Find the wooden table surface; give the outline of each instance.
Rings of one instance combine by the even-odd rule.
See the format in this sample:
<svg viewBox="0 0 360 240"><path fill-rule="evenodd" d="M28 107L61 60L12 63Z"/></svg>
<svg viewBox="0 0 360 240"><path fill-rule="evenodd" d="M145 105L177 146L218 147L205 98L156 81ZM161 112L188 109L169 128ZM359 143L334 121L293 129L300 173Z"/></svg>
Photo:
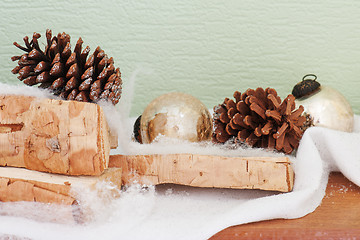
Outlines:
<svg viewBox="0 0 360 240"><path fill-rule="evenodd" d="M210 240L237 239L360 239L360 188L348 180L340 173L331 173L329 179L326 191L326 195L323 200L321 205L313 212L299 219L273 220L258 222L230 227L214 235Z"/></svg>

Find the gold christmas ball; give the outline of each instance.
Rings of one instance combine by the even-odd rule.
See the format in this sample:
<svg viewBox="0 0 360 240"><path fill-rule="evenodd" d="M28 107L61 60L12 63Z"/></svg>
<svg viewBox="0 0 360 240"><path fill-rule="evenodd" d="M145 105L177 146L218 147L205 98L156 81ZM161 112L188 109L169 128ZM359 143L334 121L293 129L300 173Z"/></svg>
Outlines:
<svg viewBox="0 0 360 240"><path fill-rule="evenodd" d="M148 104L141 117L140 128L141 137L143 143L152 143L157 137L162 135L171 138L175 138L192 142L206 141L211 140L212 132L212 118L208 110L200 100L188 94L175 92L162 95L158 97Z"/></svg>
<svg viewBox="0 0 360 240"><path fill-rule="evenodd" d="M296 106L302 105L304 108L304 112L309 114L312 119L314 125L317 126L324 127L336 130L348 132L352 132L354 124L354 114L352 110L351 106L344 96L338 91L328 86L321 86L317 92L311 95L301 98L295 100Z"/></svg>

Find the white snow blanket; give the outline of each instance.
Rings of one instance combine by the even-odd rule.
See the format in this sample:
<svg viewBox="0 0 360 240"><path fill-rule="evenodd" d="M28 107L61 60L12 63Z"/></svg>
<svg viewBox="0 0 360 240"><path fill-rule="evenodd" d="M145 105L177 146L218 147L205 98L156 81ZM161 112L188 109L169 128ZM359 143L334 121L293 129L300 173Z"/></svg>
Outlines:
<svg viewBox="0 0 360 240"><path fill-rule="evenodd" d="M256 190L204 189L170 185L164 185L157 187L151 186L145 187L135 184L121 192L120 198L103 203L95 194L89 192L87 198L95 214L92 222L85 224L72 224L51 222L61 210L61 206L22 202L18 203L0 203L0 234L8 237L15 236L27 239L206 239L218 232L230 226L264 220L283 218L287 219L298 218L315 211L323 199L328 180L328 176L331 171L340 171L356 185L360 186L360 116L355 116L355 125L353 134L317 127L312 127L306 131L300 143L296 156L290 157L295 171L295 182L293 191L289 193L281 193ZM233 156L272 156L283 155L256 149L240 149L228 150L210 145L202 145L178 142L174 140L166 139L155 144L143 145L131 142L132 121L110 107L104 105L111 126L122 131L119 137L120 148L111 153L144 154L154 153L185 152ZM0 83L0 93L11 93L41 96L49 96L42 92L21 87L14 87Z"/></svg>

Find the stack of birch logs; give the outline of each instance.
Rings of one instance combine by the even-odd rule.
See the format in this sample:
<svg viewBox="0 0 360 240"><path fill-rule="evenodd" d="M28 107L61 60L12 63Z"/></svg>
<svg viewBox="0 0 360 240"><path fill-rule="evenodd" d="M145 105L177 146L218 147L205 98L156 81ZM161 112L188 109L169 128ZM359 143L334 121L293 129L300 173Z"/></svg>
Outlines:
<svg viewBox="0 0 360 240"><path fill-rule="evenodd" d="M110 145L110 138L109 129L102 109L99 105L72 101L67 101L20 96L0 96L0 166L0 201L29 201L70 205L78 204L76 193L70 189L75 186L84 187L92 187L100 180L108 178L115 184L121 185L121 169L115 168L108 170ZM117 147L115 141L112 147Z"/></svg>
<svg viewBox="0 0 360 240"><path fill-rule="evenodd" d="M78 204L76 192L71 190L75 187L92 188L98 181L109 181L120 189L123 184L130 184L134 179L141 183L154 185L168 183L211 188L258 189L285 192L291 191L293 186L294 174L287 157L269 157L253 158L210 156L190 154L148 155L116 155L110 156L110 148L117 148L117 137L112 137L102 108L98 104L73 101L69 101L10 95L1 95L0 100L0 201L4 202L13 201L26 201L63 204L68 205Z"/></svg>

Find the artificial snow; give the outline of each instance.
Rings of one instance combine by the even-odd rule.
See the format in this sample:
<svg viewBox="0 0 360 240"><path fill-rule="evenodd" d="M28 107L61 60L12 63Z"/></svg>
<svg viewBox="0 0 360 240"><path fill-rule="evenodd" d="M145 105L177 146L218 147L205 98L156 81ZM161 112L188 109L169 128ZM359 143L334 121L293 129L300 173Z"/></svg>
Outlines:
<svg viewBox="0 0 360 240"><path fill-rule="evenodd" d="M91 221L85 224L70 223L63 219L66 214L65 207L59 205L23 202L11 203L0 203L0 233L9 238L13 236L26 239L207 239L217 232L229 226L264 220L280 218L299 218L314 211L320 204L324 196L329 173L333 171L340 171L354 183L360 186L360 117L355 115L355 128L353 134L323 128L313 127L306 131L301 141L296 156L290 156L295 173L294 190L289 193L283 193L255 190L213 189L205 189L174 185L146 186L135 183L129 187L118 192L121 196L115 200L111 197L115 190L111 185L104 183L96 186L102 190L101 197L94 191L83 188L80 192L85 205L91 212ZM119 147L110 154L192 153L211 155L236 156L285 156L282 154L259 149L240 148L232 149L201 143L192 143L161 137L157 143L142 145L132 141L131 136L134 118L128 118L132 93L122 97L119 107L113 107L101 102L111 128L119 132ZM23 86L11 86L0 83L0 94L18 94L45 97L51 96L45 91Z"/></svg>

